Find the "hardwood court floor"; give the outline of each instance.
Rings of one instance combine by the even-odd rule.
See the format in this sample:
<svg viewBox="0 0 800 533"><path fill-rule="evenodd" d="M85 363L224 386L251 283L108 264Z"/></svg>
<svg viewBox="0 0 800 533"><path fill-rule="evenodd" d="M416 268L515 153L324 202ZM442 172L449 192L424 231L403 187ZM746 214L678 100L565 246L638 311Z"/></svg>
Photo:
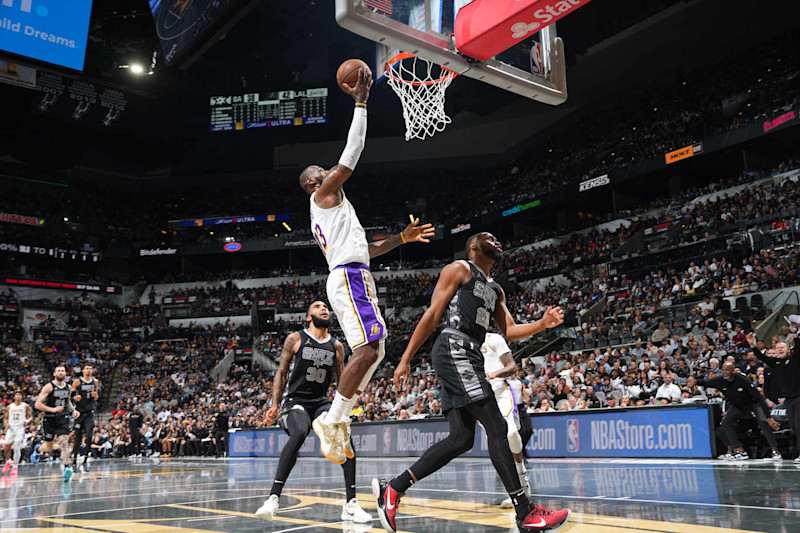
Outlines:
<svg viewBox="0 0 800 533"><path fill-rule="evenodd" d="M274 532L309 531L382 532L378 519L366 526L340 522L344 494L341 468L323 459L300 458L288 481L274 522L265 523L252 515L268 494L277 459L247 459L217 460L144 459L93 461L90 473L77 473L69 484L63 484L58 465L23 465L16 481L7 476L0 477L0 529L1 533L35 532L85 533L90 532L148 533L193 532ZM770 533L800 533L800 469L787 461L779 464L753 461L742 464L701 461L583 460L533 460L528 462L535 500L551 507L570 507L574 514L562 533L706 533L751 531ZM511 514L495 505L504 497L501 483L488 460L456 460L441 471L411 488L402 500L398 525L402 532L516 532ZM358 462L358 497L363 508L375 516L375 505L369 488L371 477L395 474L411 464L413 459L363 459Z"/></svg>

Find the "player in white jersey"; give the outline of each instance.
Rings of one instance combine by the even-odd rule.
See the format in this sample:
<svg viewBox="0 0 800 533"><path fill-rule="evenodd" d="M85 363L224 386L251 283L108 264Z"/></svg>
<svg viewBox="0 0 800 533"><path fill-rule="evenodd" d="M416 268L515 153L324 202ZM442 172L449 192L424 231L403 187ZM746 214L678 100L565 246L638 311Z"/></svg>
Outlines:
<svg viewBox="0 0 800 533"><path fill-rule="evenodd" d="M514 376L516 368L510 349L502 336L494 333L487 333L481 351L484 357L484 365L486 376L492 387L499 408L506 421L507 427L507 436L521 485L530 498L530 486L522 453L523 443L519 433L520 423L517 404L521 402L522 384L517 380L510 381ZM508 498L502 502L501 507L513 508L512 500Z"/></svg>
<svg viewBox="0 0 800 533"><path fill-rule="evenodd" d="M21 392L14 393L14 401L6 408L4 425L6 429L6 433L4 450L6 462L2 470L3 474L7 473L10 468L12 477L17 476L17 469L20 460L22 447L25 440L25 424L29 422L32 418L32 411L30 406L26 403L22 403L23 397ZM13 449L13 461L12 458L12 447Z"/></svg>
<svg viewBox="0 0 800 533"><path fill-rule="evenodd" d="M350 413L358 395L364 389L384 354L384 341L387 335L386 326L379 309L376 287L369 266L370 258L384 254L402 244L413 241L428 242L435 232L431 224L419 225L419 219L415 220L396 236L370 243L352 205L345 196L342 187L354 170L364 147L367 123L366 104L372 82L372 75L369 69L361 69L356 87L342 86L356 101L353 119L345 148L338 164L329 170L313 165L306 168L300 175L299 184L310 196L311 229L328 263L330 273L327 284L328 298L353 353L339 380L337 393L329 411L314 420L312 427L320 439L321 452L331 461L342 464L353 455L349 435Z"/></svg>

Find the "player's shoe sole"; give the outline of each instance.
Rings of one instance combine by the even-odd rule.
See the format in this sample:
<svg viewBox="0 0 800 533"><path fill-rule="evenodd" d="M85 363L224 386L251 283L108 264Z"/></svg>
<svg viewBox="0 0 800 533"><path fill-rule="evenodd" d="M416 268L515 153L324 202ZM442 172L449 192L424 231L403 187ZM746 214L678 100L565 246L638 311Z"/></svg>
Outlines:
<svg viewBox="0 0 800 533"><path fill-rule="evenodd" d="M313 421L312 427L320 441L320 452L329 460L337 464L343 464L347 461L343 446L337 439L341 430L341 426L339 423L333 424L327 424L323 421L327 413L323 413Z"/></svg>

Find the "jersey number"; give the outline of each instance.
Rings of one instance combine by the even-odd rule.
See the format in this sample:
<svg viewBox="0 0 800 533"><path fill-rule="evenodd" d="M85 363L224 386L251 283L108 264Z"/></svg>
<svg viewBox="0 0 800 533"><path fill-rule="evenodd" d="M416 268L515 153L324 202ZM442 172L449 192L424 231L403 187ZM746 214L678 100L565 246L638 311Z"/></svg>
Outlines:
<svg viewBox="0 0 800 533"><path fill-rule="evenodd" d="M309 382L313 382L322 383L325 381L327 374L327 369L323 368L309 367L307 373L306 380Z"/></svg>
<svg viewBox="0 0 800 533"><path fill-rule="evenodd" d="M488 311L483 307L479 307L477 310L476 319L476 323L483 328L488 329L490 321L490 315Z"/></svg>
<svg viewBox="0 0 800 533"><path fill-rule="evenodd" d="M318 243L324 254L326 253L327 249L327 241L325 237L319 224L316 224L314 228L314 238Z"/></svg>

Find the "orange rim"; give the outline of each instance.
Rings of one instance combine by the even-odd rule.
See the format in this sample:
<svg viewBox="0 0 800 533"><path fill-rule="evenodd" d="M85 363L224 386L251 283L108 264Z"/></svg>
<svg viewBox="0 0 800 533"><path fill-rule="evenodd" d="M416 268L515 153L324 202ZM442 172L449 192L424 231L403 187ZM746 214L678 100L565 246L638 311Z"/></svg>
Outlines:
<svg viewBox="0 0 800 533"><path fill-rule="evenodd" d="M441 82L447 79L452 79L460 74L458 73L446 68L447 67L440 66L443 75L436 79L424 81L411 81L405 80L396 76L392 67L393 65L402 61L403 60L418 57L412 54L403 52L396 55L387 61L385 65L385 71L387 76L400 83L414 86L429 85L433 85Z"/></svg>

